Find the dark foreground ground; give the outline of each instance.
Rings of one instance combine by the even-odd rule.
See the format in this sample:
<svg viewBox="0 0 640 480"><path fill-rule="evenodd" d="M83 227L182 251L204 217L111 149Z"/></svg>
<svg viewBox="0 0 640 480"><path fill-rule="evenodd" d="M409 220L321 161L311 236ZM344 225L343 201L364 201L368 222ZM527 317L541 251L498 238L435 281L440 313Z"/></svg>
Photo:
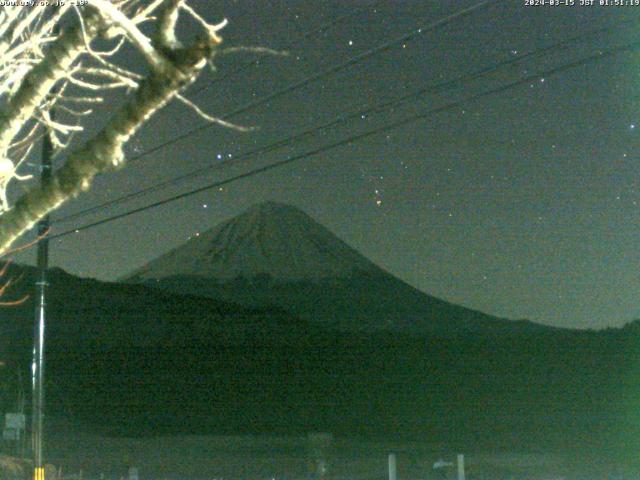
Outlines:
<svg viewBox="0 0 640 480"><path fill-rule="evenodd" d="M62 468L65 475L82 473L83 478L118 479L126 475L128 465L138 467L141 480L154 479L219 479L291 480L312 478L311 472L321 456L327 463L326 479L381 480L388 478L387 458L391 451L397 455L398 480L455 478L455 470L435 471L432 466L439 460L455 462L457 452L444 445L431 444L427 441L395 443L391 441L335 438L318 442L307 436L274 436L240 435L233 436L185 435L131 438L105 436L95 433L87 433L60 422L51 426L47 439L47 460ZM473 446L464 449L467 479L630 479L639 477L639 471L632 466L632 458L625 467L622 462L604 458L596 453L515 451L474 451Z"/></svg>
<svg viewBox="0 0 640 480"><path fill-rule="evenodd" d="M550 329L524 322L492 322L479 329L474 321L467 328L419 335L374 329L346 330L333 325L308 321L276 308L246 308L200 297L181 296L141 286L113 284L78 279L59 272L53 287L47 349L47 413L51 432L46 439L50 458L66 470L119 479L129 462L139 466L143 480L154 478L296 479L307 476L309 449L306 439L308 432L331 432L337 438L328 453L329 475L357 480L384 478L387 453L398 452L399 480L427 479L437 459L453 460L457 452L467 453L469 478L576 478L604 478L617 470L640 472L640 320L623 328L596 332ZM32 348L33 302L3 311L0 346L6 366L0 370L0 404L6 413L14 410L18 391L27 387ZM84 425L80 430L50 421L56 418L71 419L67 425ZM406 442L402 445L390 444L391 439Z"/></svg>

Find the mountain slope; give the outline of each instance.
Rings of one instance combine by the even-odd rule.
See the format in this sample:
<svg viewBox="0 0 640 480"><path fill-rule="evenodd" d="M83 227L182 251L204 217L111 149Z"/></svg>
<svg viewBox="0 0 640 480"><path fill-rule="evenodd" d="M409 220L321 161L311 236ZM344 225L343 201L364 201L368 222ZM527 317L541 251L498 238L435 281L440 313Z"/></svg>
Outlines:
<svg viewBox="0 0 640 480"><path fill-rule="evenodd" d="M242 336L248 324L253 328L266 324L272 325L275 330L295 330L305 323L278 308L249 308L228 302L189 295L181 295L140 285L126 285L76 277L60 269L51 269L48 275L49 287L47 291L47 342L49 348L65 350L71 348L165 348L187 344L201 337L222 336L228 340L236 334ZM0 308L2 315L0 325L0 350L4 355L28 351L32 341L35 304L33 290L36 277L36 268L11 264L6 278L19 279L7 295L8 300L29 296L26 302L18 306Z"/></svg>
<svg viewBox="0 0 640 480"><path fill-rule="evenodd" d="M189 275L222 280L232 280L239 277L251 278L261 275L267 275L274 279L287 281L306 280L318 280L324 278L344 278L356 274L382 274L381 270L299 209L272 201L255 206L239 216L229 220L160 257L132 274L127 280L134 281L163 278L178 275Z"/></svg>
<svg viewBox="0 0 640 480"><path fill-rule="evenodd" d="M169 433L302 433L325 430L340 435L426 438L458 448L520 445L527 448L554 448L569 445L613 449L613 444L637 448L630 438L637 438L638 391L637 386L639 348L637 325L605 332L509 329L478 329L449 336L433 334L426 337L384 331L337 331L319 323L306 322L275 308L254 309L216 300L166 292L141 285L113 284L75 277L55 269L49 275L47 346L48 415L68 417L111 432L131 435ZM30 360L34 306L33 297L19 307L3 309L0 325L0 348L8 367L0 370L0 405L8 412L14 398L9 375L19 367L26 379ZM23 277L15 296L34 287L34 269L15 267L8 273L11 278ZM328 286L328 280L319 283L299 282L304 285ZM299 298L316 292L299 290ZM337 289L325 296L337 298ZM361 301L369 303L363 289Z"/></svg>
<svg viewBox="0 0 640 480"><path fill-rule="evenodd" d="M252 306L277 305L309 321L321 322L343 328L363 330L384 328L423 334L431 332L454 333L461 330L540 329L547 328L527 322L516 322L500 319L435 298L419 291L380 268L297 208L272 201L255 206L238 216L204 233L142 267L125 279L132 283L143 283L181 293L196 294Z"/></svg>

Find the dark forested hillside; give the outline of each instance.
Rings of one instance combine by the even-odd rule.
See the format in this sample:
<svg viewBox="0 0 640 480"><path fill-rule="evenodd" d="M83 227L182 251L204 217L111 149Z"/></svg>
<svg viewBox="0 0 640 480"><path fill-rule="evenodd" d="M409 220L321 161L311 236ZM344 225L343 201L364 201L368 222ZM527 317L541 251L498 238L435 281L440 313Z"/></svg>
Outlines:
<svg viewBox="0 0 640 480"><path fill-rule="evenodd" d="M433 441L488 447L520 445L524 448L599 448L613 452L636 447L630 440L638 433L639 363L638 324L600 332L548 329L480 330L458 331L448 335L411 335L380 329L368 332L343 330L302 320L277 308L251 308L194 296L182 296L142 286L100 283L53 271L51 278L51 309L48 336L48 406L50 415L69 417L89 428L130 435L164 432L248 432L297 433L322 430L341 435L428 438ZM32 330L33 301L3 311L3 349L6 353L4 401L6 410L11 400L12 371L19 366L27 376ZM21 283L26 287L30 281L28 268Z"/></svg>

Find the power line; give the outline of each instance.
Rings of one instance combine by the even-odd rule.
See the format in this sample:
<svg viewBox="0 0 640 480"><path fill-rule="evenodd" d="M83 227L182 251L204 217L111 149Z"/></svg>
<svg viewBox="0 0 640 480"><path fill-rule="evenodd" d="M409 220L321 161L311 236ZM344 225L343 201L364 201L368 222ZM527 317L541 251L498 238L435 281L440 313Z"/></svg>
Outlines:
<svg viewBox="0 0 640 480"><path fill-rule="evenodd" d="M543 76L548 77L600 60L635 50L640 48L640 42L633 42L591 55L520 79L490 90L473 95L461 100L449 103L440 107L417 114L408 117L326 145L321 146L304 153L219 181L137 208L62 232L51 236L52 240L85 230L122 218L191 196L209 190L243 179L251 177L348 144L410 124L436 114L456 108L463 104L474 101L512 89L516 87L536 80Z"/></svg>
<svg viewBox="0 0 640 480"><path fill-rule="evenodd" d="M483 0L473 6L460 10L437 21L414 29L410 32L402 35L363 52L327 69L304 78L257 100L248 103L221 117L224 121L282 96L356 64L379 53L389 50L396 45L411 39L426 32L438 29L447 25L453 21L470 15L481 8L498 1L496 0ZM208 123L176 136L131 158L128 163L132 163L150 154L207 129L211 128L216 124Z"/></svg>
<svg viewBox="0 0 640 480"><path fill-rule="evenodd" d="M379 113L421 96L428 93L437 93L492 74L504 67L523 62L530 59L539 57L546 53L566 46L589 37L618 28L622 25L640 21L636 18L605 27L594 29L547 46L479 69L471 73L460 75L452 79L433 85L429 85L394 99L369 106L367 109L340 115L331 121L320 125L311 127L294 135L277 141L265 146L244 153L232 159L223 161L214 165L199 168L180 176L137 191L63 217L53 222L60 223L80 218L108 207L119 204L179 183L207 171L217 171L242 160L287 146L300 139L370 113Z"/></svg>
<svg viewBox="0 0 640 480"><path fill-rule="evenodd" d="M222 117L225 120L290 92L357 63L373 55L389 49L396 45L425 32L442 27L457 19L462 18L474 12L480 8L496 0L485 0L470 7L458 11L426 26L415 29L408 33L370 49L335 66L313 75L253 102L249 103ZM130 158L129 163L133 163L148 155L201 131L213 127L210 123L186 132ZM77 214L73 214L73 218L77 218ZM70 216L63 218L67 221ZM56 220L60 222L64 220Z"/></svg>

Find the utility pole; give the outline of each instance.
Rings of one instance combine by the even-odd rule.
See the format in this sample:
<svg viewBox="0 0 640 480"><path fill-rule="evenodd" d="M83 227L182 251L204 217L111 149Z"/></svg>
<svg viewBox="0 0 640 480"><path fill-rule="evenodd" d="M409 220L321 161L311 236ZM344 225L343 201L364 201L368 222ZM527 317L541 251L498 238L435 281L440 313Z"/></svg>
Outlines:
<svg viewBox="0 0 640 480"><path fill-rule="evenodd" d="M25 395L23 383L23 379L22 372L20 368L18 368L17 373L18 384L17 409L18 414L24 419L25 411ZM23 421L23 428L21 433L19 436L17 452L18 458L24 458L26 455L27 438L25 425Z"/></svg>
<svg viewBox="0 0 640 480"><path fill-rule="evenodd" d="M39 240L37 244L36 310L34 330L34 342L32 368L32 432L34 463L34 480L45 480L43 452L43 437L45 394L44 374L45 360L46 291L47 287L48 251L49 241L47 237L50 224L50 219L48 214L38 222L37 231ZM42 146L40 183L44 186L51 181L53 147L50 136L44 135ZM50 111L51 118L55 119L54 111Z"/></svg>

